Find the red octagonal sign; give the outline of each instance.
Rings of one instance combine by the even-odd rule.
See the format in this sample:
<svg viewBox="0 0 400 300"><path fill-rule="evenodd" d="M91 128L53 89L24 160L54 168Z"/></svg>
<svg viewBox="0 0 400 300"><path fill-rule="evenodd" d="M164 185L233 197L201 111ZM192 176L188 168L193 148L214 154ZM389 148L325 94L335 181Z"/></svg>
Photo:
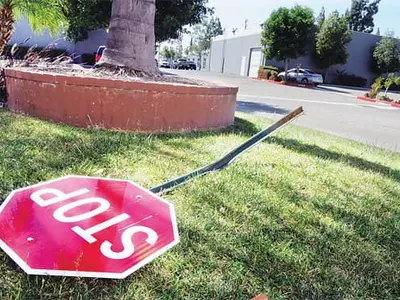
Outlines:
<svg viewBox="0 0 400 300"><path fill-rule="evenodd" d="M179 239L174 208L172 204L129 181L75 176L70 176L14 191L0 207L0 246L27 274L111 278L124 278L151 261L178 243Z"/></svg>

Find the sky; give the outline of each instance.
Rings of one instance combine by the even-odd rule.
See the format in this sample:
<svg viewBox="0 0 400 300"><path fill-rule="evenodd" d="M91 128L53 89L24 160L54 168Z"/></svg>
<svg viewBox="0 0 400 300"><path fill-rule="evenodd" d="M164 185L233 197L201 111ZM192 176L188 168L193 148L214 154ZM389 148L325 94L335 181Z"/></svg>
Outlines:
<svg viewBox="0 0 400 300"><path fill-rule="evenodd" d="M244 29L245 19L248 19L248 30L255 29L260 29L259 25L265 21L273 10L283 6L290 7L296 4L304 5L313 9L315 15L318 15L323 5L327 15L336 9L341 13L345 12L346 8L350 8L351 0L327 0L323 1L319 0L234 0L209 0L209 7L215 7L215 15L220 18L223 27L227 32L231 32L233 28ZM400 6L400 0L381 0L378 13L375 17L375 32L379 26L382 36L387 30L394 31L395 36L400 36L400 24L399 20Z"/></svg>

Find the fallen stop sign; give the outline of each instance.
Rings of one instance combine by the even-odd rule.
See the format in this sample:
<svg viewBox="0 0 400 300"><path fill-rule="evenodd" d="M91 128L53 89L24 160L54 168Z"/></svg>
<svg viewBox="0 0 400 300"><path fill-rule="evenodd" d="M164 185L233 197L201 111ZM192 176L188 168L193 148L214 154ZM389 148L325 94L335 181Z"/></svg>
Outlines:
<svg viewBox="0 0 400 300"><path fill-rule="evenodd" d="M179 239L174 208L172 204L129 181L77 176L70 176L13 191L0 207L0 246L27 274L108 278L125 278L178 243Z"/></svg>

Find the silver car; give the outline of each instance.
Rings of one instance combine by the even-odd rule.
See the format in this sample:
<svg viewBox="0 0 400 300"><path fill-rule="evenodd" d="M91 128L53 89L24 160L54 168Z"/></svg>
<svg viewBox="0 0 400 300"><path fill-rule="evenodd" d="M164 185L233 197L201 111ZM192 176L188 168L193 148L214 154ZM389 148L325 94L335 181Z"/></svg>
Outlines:
<svg viewBox="0 0 400 300"><path fill-rule="evenodd" d="M288 80L299 82L304 84L308 84L311 83L316 85L324 83L323 82L323 76L320 74L314 72L309 69L305 69L301 68L300 69L294 68L288 70ZM282 72L277 75L282 79L286 78L285 77L285 72Z"/></svg>
<svg viewBox="0 0 400 300"><path fill-rule="evenodd" d="M173 64L171 60L164 58L165 59L161 59L159 63L159 67L164 68L172 68Z"/></svg>

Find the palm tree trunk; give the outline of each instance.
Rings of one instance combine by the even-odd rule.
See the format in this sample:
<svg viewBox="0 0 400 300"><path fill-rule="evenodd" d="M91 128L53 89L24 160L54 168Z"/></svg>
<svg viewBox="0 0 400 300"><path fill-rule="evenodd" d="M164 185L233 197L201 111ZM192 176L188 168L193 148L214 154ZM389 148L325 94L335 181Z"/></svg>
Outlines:
<svg viewBox="0 0 400 300"><path fill-rule="evenodd" d="M109 33L105 50L98 66L123 68L149 75L154 75L159 73L155 59L155 38L154 27L156 6L155 5L156 0L113 0L112 5L112 10Z"/></svg>
<svg viewBox="0 0 400 300"><path fill-rule="evenodd" d="M287 75L288 73L289 61L287 58L285 61L285 80L287 83L288 80Z"/></svg>
<svg viewBox="0 0 400 300"><path fill-rule="evenodd" d="M327 79L328 75L329 68L328 66L325 70L324 74L324 78L323 79L324 83L328 83Z"/></svg>
<svg viewBox="0 0 400 300"><path fill-rule="evenodd" d="M11 39L14 24L15 20L13 14L12 8L10 5L6 4L1 7L0 8L0 55L2 55L6 47Z"/></svg>

